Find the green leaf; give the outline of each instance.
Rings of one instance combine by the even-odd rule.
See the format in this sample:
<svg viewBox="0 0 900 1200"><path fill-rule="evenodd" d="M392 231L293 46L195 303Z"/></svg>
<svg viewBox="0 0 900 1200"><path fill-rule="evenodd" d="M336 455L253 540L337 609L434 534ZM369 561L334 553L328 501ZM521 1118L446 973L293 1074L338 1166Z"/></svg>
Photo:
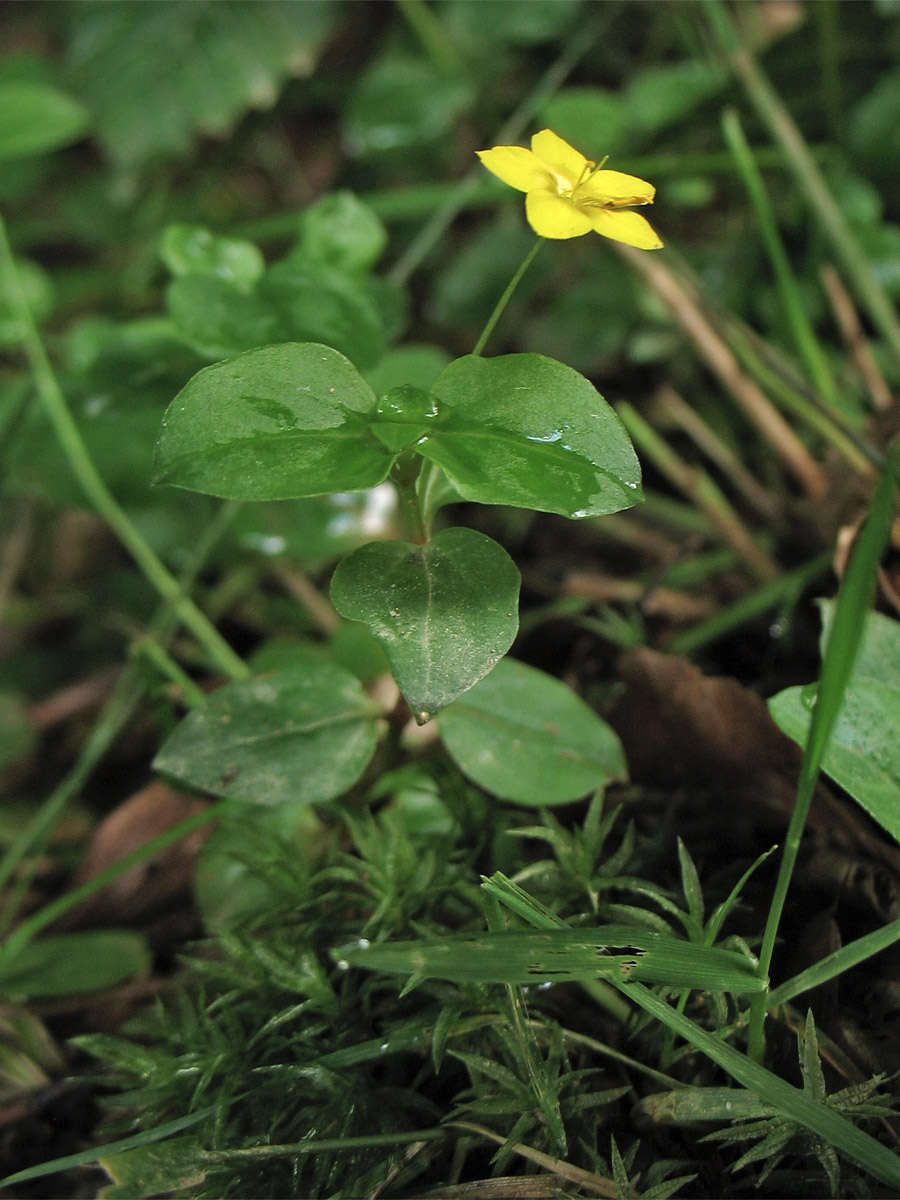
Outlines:
<svg viewBox="0 0 900 1200"><path fill-rule="evenodd" d="M635 136L656 134L681 120L706 100L722 91L728 75L718 63L698 60L684 61L658 67L648 67L634 74L629 81L621 98L628 127Z"/></svg>
<svg viewBox="0 0 900 1200"><path fill-rule="evenodd" d="M76 101L47 83L9 80L0 84L0 161L51 151L78 140L87 132L91 123L89 113Z"/></svg>
<svg viewBox="0 0 900 1200"><path fill-rule="evenodd" d="M862 643L822 765L825 772L857 801L895 840L900 841L900 744L895 733L900 725L900 623L878 613L869 613ZM790 737L802 745L807 739L816 686L789 688L770 699L769 708L778 726ZM835 603L823 601L823 653L834 618Z"/></svg>
<svg viewBox="0 0 900 1200"><path fill-rule="evenodd" d="M307 804L287 803L275 806L244 803L213 829L205 841L194 869L193 892L205 929L220 932L244 926L249 919L283 907L284 899L264 870L253 867L254 851L258 863L261 847L267 852L269 839L295 848L295 869L298 876L309 871L324 843L323 826L314 808Z"/></svg>
<svg viewBox="0 0 900 1200"><path fill-rule="evenodd" d="M449 75L422 58L380 57L353 89L344 122L345 135L353 154L362 157L387 150L404 149L435 140L450 130L456 118L471 102L472 86L466 80Z"/></svg>
<svg viewBox="0 0 900 1200"><path fill-rule="evenodd" d="M272 267L262 278L257 289L260 297L271 305L291 340L325 343L344 353L361 368L373 365L384 355L387 345L384 324L374 303L358 282L343 272L322 262L291 258Z"/></svg>
<svg viewBox="0 0 900 1200"><path fill-rule="evenodd" d="M216 236L204 226L181 224L167 226L160 243L160 254L167 268L176 276L195 274L214 276L239 287L249 287L261 276L265 268L265 261L258 247L253 242Z"/></svg>
<svg viewBox="0 0 900 1200"><path fill-rule="evenodd" d="M197 133L224 136L247 109L271 107L285 78L309 73L332 24L336 6L325 0L306 0L300 5L267 0L245 5L242 0L184 3L179 0L158 0L154 4L122 5L116 0L89 3L72 5L67 14L73 28L69 49L74 83L83 101L94 114L103 143L119 163L131 169L163 154L184 153Z"/></svg>
<svg viewBox="0 0 900 1200"><path fill-rule="evenodd" d="M669 935L623 925L574 930L478 933L404 942L372 944L364 939L332 952L337 961L371 970L464 982L521 984L553 983L579 979L611 978L621 983L640 980L672 986L739 993L764 991L765 983L756 975L754 962L736 952L695 945Z"/></svg>
<svg viewBox="0 0 900 1200"><path fill-rule="evenodd" d="M900 156L900 68L895 66L892 70L881 71L874 78L873 86L856 105L850 117L848 133L854 150L877 174L888 174L891 164L895 164Z"/></svg>
<svg viewBox="0 0 900 1200"><path fill-rule="evenodd" d="M507 658L485 679L441 714L439 725L446 748L463 772L479 785L500 798L522 804L548 806L570 802L615 780L627 778L627 769L621 745L614 731L569 688L549 675Z"/></svg>
<svg viewBox="0 0 900 1200"><path fill-rule="evenodd" d="M451 359L441 347L425 344L412 344L398 347L390 351L373 367L363 373L378 397L396 387L410 385L427 391Z"/></svg>
<svg viewBox="0 0 900 1200"><path fill-rule="evenodd" d="M441 466L461 496L472 501L538 509L571 517L599 515L629 507L642 499L639 464L630 440L615 413L586 378L563 364L536 354L516 354L488 359L470 356L455 360L441 374L431 388L443 409L430 434L418 443L416 452Z"/></svg>
<svg viewBox="0 0 900 1200"><path fill-rule="evenodd" d="M41 324L53 310L56 298L54 283L50 276L38 264L26 259L17 259L15 265L21 286L31 314L36 323ZM21 343L24 335L24 330L17 305L13 304L9 295L3 294L0 297L0 346L14 346Z"/></svg>
<svg viewBox="0 0 900 1200"><path fill-rule="evenodd" d="M122 931L91 931L47 936L28 943L12 955L0 955L0 992L7 996L43 999L95 991L118 985L135 976L149 971L151 960L144 938L139 934Z"/></svg>
<svg viewBox="0 0 900 1200"><path fill-rule="evenodd" d="M493 57L502 44L534 45L550 43L563 36L584 10L579 0L480 0L476 5L467 0L451 0L442 10L453 33L471 46L474 51L486 52Z"/></svg>
<svg viewBox="0 0 900 1200"><path fill-rule="evenodd" d="M212 695L204 709L191 712L163 745L154 763L155 769L202 791L269 804L308 804L326 801L342 794L354 784L370 760L376 744L376 718L380 714L355 677L333 664L309 662L301 668L287 668L269 675L226 685Z"/></svg>
<svg viewBox="0 0 900 1200"><path fill-rule="evenodd" d="M166 290L167 307L172 320L180 333L193 349L206 358L217 359L231 357L267 344L288 340L280 315L254 291L242 290L217 274L186 274L173 280Z"/></svg>
<svg viewBox="0 0 900 1200"><path fill-rule="evenodd" d="M198 372L174 400L167 411L156 450L156 481L228 498L264 500L286 499L371 488L385 479L395 457L368 432L368 420L377 405L374 394L350 361L327 345L287 344L260 348Z"/></svg>
<svg viewBox="0 0 900 1200"><path fill-rule="evenodd" d="M374 543L360 548L339 564L332 579L331 598L341 616L366 623L387 654L395 678L420 725L485 676L509 648L517 633L519 572L503 548L481 533L465 528L444 529L423 546L397 542Z"/></svg>
<svg viewBox="0 0 900 1200"><path fill-rule="evenodd" d="M386 229L378 216L349 190L342 190L324 196L304 210L300 222L300 237L288 260L298 257L310 261L318 261L336 268L348 274L364 274L372 268L385 250L388 238Z"/></svg>
<svg viewBox="0 0 900 1200"><path fill-rule="evenodd" d="M900 742L896 736L900 724L900 689L871 678L855 676L845 691L843 704L832 733L831 742L822 763L824 771L852 796L895 840L900 841ZM804 745L808 732L814 690L796 686L780 693L769 701L770 710L779 727L797 742Z"/></svg>
<svg viewBox="0 0 900 1200"><path fill-rule="evenodd" d="M598 87L576 86L560 90L541 107L541 117L544 123L584 153L599 160L602 156L615 154L627 144L628 128L625 111L620 93Z"/></svg>

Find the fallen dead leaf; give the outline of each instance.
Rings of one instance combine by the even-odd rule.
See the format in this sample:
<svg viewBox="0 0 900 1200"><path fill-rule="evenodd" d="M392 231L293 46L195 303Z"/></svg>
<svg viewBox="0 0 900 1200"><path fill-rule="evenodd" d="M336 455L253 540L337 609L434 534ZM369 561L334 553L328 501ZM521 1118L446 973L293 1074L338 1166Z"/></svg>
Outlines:
<svg viewBox="0 0 900 1200"><path fill-rule="evenodd" d="M735 818L751 809L761 824L764 817L786 828L793 808L802 753L799 747L776 726L763 699L729 677L707 677L689 660L640 647L626 652L617 660L617 671L627 688L609 719L623 743L633 781L655 787L701 789L725 796ZM809 813L808 828L829 846L869 858L888 866L900 878L900 851L884 841L862 812L820 781Z"/></svg>
<svg viewBox="0 0 900 1200"><path fill-rule="evenodd" d="M128 870L68 914L59 925L66 927L87 924L127 924L143 920L189 893L196 857L212 826L203 826L150 859ZM171 788L161 781L154 781L123 802L100 823L93 836L85 859L72 886L84 884L137 849L182 821L207 808L209 802Z"/></svg>

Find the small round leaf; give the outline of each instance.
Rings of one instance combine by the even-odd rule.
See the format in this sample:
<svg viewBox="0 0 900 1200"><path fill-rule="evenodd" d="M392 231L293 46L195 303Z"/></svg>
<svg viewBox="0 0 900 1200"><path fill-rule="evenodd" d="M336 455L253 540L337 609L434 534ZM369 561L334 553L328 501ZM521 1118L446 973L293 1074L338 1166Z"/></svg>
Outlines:
<svg viewBox="0 0 900 1200"><path fill-rule="evenodd" d="M613 781L628 777L623 750L616 734L582 699L557 679L523 664L507 658L485 679L441 714L439 725L445 746L462 771L481 787L502 799L528 805L551 806L573 801Z"/></svg>
<svg viewBox="0 0 900 1200"><path fill-rule="evenodd" d="M201 791L267 804L324 802L342 794L356 782L372 756L376 741L376 719L379 714L354 675L329 663L309 661L301 667L291 667L268 675L226 685L213 694L204 708L190 713L164 744L154 763L156 769Z"/></svg>

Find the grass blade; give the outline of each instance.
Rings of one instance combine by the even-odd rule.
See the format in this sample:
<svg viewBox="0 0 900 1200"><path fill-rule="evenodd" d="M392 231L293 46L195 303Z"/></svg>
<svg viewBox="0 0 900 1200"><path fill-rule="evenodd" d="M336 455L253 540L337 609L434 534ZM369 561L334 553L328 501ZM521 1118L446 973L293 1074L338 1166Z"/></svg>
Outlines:
<svg viewBox="0 0 900 1200"><path fill-rule="evenodd" d="M678 1012L649 989L638 984L619 985L624 995L713 1060L740 1084L788 1119L797 1122L823 1139L863 1169L894 1189L900 1189L900 1158L827 1105L819 1103Z"/></svg>
<svg viewBox="0 0 900 1200"><path fill-rule="evenodd" d="M874 596L878 566L894 521L900 442L891 447L867 517L858 535L841 587L823 660L822 671L800 773L797 798L785 842L785 846L760 953L760 975L768 976L778 928L817 779L833 728L841 707L865 629L865 620ZM759 997L752 1002L749 1047L752 1058L761 1059L764 1038L763 1025L766 1007L765 998Z"/></svg>

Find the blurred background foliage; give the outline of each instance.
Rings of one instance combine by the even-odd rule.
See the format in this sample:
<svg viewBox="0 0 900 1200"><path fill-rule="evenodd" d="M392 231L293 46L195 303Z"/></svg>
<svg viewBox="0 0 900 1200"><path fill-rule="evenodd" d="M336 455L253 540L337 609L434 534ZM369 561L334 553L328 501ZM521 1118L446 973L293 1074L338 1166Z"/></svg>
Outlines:
<svg viewBox="0 0 900 1200"><path fill-rule="evenodd" d="M712 323L793 375L803 374L763 236L722 130L722 111L736 109L767 187L799 291L850 431L879 445L863 375L844 344L821 274L834 256L785 153L730 68L701 3L570 0L255 0L8 2L0 10L0 201L29 301L79 425L102 475L150 543L180 571L219 507L210 498L150 485L154 443L165 407L194 372L217 359L276 340L322 340L350 356L378 391L409 381L425 388L451 357L467 353L532 241L519 198L476 166L475 151L550 126L586 154L657 185L653 222L667 245L659 260L694 286ZM764 557L752 561L642 444L648 503L628 516L574 523L512 509L460 513L505 543L524 573L523 630L517 653L605 701L616 650L633 644L694 650L702 663L769 692L817 673L816 619L796 607L805 587L834 588L828 567L839 528L859 516L870 481L837 461L813 427L795 421L803 447L825 473L825 495L807 495L738 407L658 294L608 242L590 237L543 248L492 337L488 352L540 351L583 371L611 403L631 406L692 468L702 460ZM83 501L14 350L19 331L12 308L0 302L0 530L0 766L5 793L0 842L9 847L77 757L106 686L102 672L132 656L142 688L137 714L57 833L33 906L67 884L98 816L145 783L153 753L180 713L180 696L138 647L157 599ZM358 819L314 883L297 870L290 839L319 846L318 819L223 826L202 863L198 891L207 928L228 927L255 890L307 915L316 951L360 930L338 901L347 880L383 905L385 936L471 896L456 867L483 854L511 873L527 859L521 819L434 764L388 776L368 800L393 799L377 822ZM809 146L846 223L891 302L900 300L900 13L896 0L739 0L728 8ZM315 648L370 681L383 666L370 641L337 630L315 587L345 551L394 530L391 496L376 492L243 507L211 548L195 588L198 602L260 667ZM234 1028L257 1029L266 986L287 1013L296 1000L294 929L233 940L212 987L234 989ZM168 1028L172 1069L160 1085L158 1115L193 1096L175 1040L212 1062L229 1034L189 1001ZM607 854L610 875L677 871L660 865L669 812ZM353 1044L355 995L335 994L312 965L302 985L331 1021L335 1054ZM35 1017L13 1066L32 1082L60 1074L60 1050ZM581 833L546 824L562 865L544 900L585 891L570 868ZM888 396L900 385L900 366L879 328L865 318L862 325ZM719 442L711 465L664 390L675 389ZM93 702L52 710L43 702L85 679L99 681ZM413 1127L429 1105L398 1086L398 1122ZM347 1129L390 1119L373 1091ZM339 1115L364 1085L349 1073L329 1101ZM346 1186L373 1187L383 1161L366 1159ZM365 987L366 1016L397 993L372 980ZM706 1154L705 1195L724 1187L721 1164ZM200 676L202 664L188 639L176 644L178 660ZM420 1026L438 1018L447 989L432 988ZM337 1185L331 1158L309 1178L323 1192ZM302 1137L317 1093L288 1122ZM418 853L435 828L454 848ZM253 1103L266 1107L283 1086L275 1075ZM617 1169L592 1148L585 1165L608 1175ZM272 1015L271 1055L291 1053ZM661 610L643 602L668 587L678 594ZM696 834L716 864L713 828ZM548 1060L566 1066L547 1031ZM249 1112L246 1137L258 1133L258 1112Z"/></svg>

